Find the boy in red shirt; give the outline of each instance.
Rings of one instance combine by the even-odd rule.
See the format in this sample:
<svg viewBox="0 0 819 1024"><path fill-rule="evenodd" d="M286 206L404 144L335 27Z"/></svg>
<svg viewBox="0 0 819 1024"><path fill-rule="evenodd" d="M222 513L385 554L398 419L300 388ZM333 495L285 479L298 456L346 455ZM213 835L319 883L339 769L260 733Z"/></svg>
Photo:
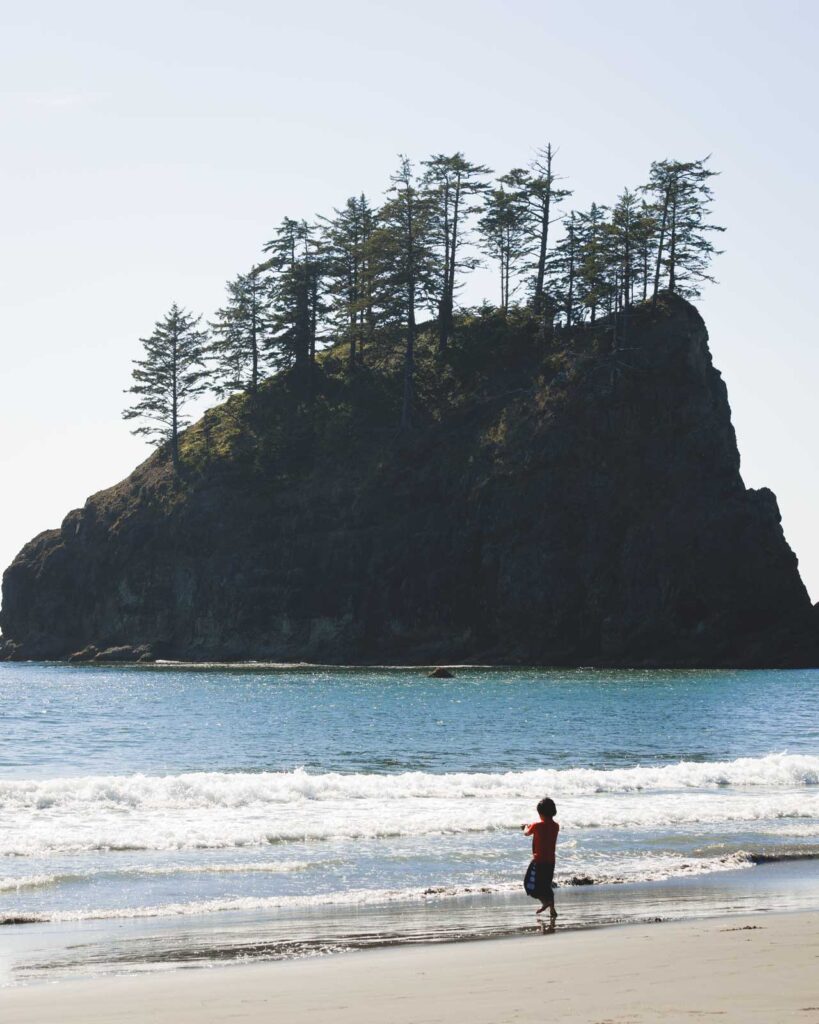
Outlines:
<svg viewBox="0 0 819 1024"><path fill-rule="evenodd" d="M559 825L554 819L557 812L555 802L549 798L543 798L536 806L541 820L521 827L525 834L532 837L532 848L533 858L527 870L524 885L527 894L541 900L541 906L536 912L537 916L549 907L550 917L553 921L557 916L554 904L554 892L552 887L555 865L557 836L559 831Z"/></svg>

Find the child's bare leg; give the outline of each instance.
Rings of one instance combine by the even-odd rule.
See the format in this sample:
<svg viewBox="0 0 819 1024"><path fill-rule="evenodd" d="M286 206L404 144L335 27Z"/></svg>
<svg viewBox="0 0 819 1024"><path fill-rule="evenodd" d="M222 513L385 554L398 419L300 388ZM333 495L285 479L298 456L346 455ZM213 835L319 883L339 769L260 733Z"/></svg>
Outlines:
<svg viewBox="0 0 819 1024"><path fill-rule="evenodd" d="M550 916L551 920L555 920L558 915L553 901L549 906L550 912Z"/></svg>

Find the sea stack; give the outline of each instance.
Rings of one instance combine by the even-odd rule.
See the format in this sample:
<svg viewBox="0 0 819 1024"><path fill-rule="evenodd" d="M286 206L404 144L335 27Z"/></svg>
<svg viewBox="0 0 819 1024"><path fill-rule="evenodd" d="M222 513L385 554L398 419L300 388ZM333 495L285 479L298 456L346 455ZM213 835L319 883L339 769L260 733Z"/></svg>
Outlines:
<svg viewBox="0 0 819 1024"><path fill-rule="evenodd" d="M68 658L77 652L129 649L172 658L414 663L459 662L642 666L794 666L819 664L818 621L785 538L774 494L744 487L725 385L711 361L705 324L692 304L666 295L621 318L548 334L532 315L467 317L443 371L417 393L418 417L413 430L397 435L394 401L400 362L366 369L350 380L330 352L317 369L309 430L298 415L287 373L266 382L253 400L238 396L210 412L181 437L182 473L176 478L167 453L157 452L121 483L98 494L26 545L3 576L3 656L18 659ZM438 357L421 335L419 366Z"/></svg>

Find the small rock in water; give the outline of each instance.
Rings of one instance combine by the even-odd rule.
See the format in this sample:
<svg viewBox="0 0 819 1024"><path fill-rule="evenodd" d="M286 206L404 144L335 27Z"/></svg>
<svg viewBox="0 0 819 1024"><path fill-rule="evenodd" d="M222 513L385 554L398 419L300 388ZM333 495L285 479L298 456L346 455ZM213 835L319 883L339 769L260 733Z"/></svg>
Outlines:
<svg viewBox="0 0 819 1024"><path fill-rule="evenodd" d="M428 673L428 678L445 679L449 679L454 678L454 673L445 667L437 667Z"/></svg>

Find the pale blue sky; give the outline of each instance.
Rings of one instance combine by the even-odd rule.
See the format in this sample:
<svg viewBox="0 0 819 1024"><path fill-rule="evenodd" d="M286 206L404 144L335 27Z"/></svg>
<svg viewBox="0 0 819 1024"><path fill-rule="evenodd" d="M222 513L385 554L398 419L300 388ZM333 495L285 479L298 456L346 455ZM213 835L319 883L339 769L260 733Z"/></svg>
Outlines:
<svg viewBox="0 0 819 1024"><path fill-rule="evenodd" d="M147 2L131 5L77 1L0 5L0 168L3 243L0 249L0 480L0 562L5 566L25 541L96 491L121 479L148 451L119 417L138 340L173 301L210 314L222 301L224 280L251 265L279 218L325 212L362 189L378 200L400 150L420 159L433 152L458 150L501 171L524 162L547 138L560 147L559 166L580 205L610 201L622 186L642 183L652 158L712 156L718 170L716 216L728 229L716 271L720 281L698 303L708 323L715 362L726 377L747 485L772 487L779 499L786 533L814 599L819 598L819 482L815 406L819 356L812 304L817 292L816 108L819 5L795 0L553 3L548 0L447 0L407 2ZM484 278L465 293L469 299L496 286Z"/></svg>

